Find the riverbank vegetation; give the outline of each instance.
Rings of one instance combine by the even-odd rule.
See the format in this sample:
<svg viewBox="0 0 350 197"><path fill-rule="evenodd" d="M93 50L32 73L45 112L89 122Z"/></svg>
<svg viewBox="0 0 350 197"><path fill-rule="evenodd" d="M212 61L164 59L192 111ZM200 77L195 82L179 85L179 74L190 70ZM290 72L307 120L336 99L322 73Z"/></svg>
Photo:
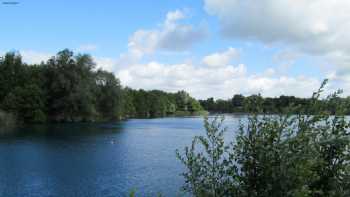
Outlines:
<svg viewBox="0 0 350 197"><path fill-rule="evenodd" d="M194 196L220 197L224 196L257 197L278 197L282 196L299 197L343 197L350 196L350 134L349 130L350 122L344 115L344 108L341 103L333 103L339 100L339 92L329 96L320 102L321 89L313 94L306 106L290 105L283 115L264 115L261 111L263 106L255 100L255 114L249 115L248 120L241 122L236 136L228 144L224 136L227 129L223 126L223 118L216 118L212 120L205 119L206 135L195 137L191 145L182 151L177 151L177 156L187 169L183 174L185 179L184 190ZM334 116L329 113L328 105L334 105Z"/></svg>
<svg viewBox="0 0 350 197"><path fill-rule="evenodd" d="M200 104L206 110L213 113L255 113L256 107L251 103L253 102L259 104L261 113L270 114L275 114L284 113L291 110L288 106L292 105L299 106L297 109L301 112L307 112L309 105L314 101L309 98L300 98L293 96L283 96L273 98L267 97L264 98L260 95L243 96L243 95L238 94L227 100L219 99L209 98L205 100L199 100ZM330 113L335 114L335 109L337 105L341 104L345 109L344 113L348 115L350 114L350 97L345 98L337 97L326 103L324 100L318 100L319 104L323 106L325 111L327 111ZM297 111L294 112L297 113Z"/></svg>
<svg viewBox="0 0 350 197"><path fill-rule="evenodd" d="M30 65L23 62L20 54L12 52L8 53L0 59L0 123L2 124L15 119L20 122L33 123L39 123L51 121L60 122L101 121L106 121L117 120L134 117L145 118L174 115L190 115L203 112L201 104L184 91L180 91L176 93L169 93L158 90L147 91L143 90L135 90L122 86L114 74L100 69L95 69L95 64L91 56L84 54L75 54L67 49L57 53L57 55L40 64L34 65Z"/></svg>

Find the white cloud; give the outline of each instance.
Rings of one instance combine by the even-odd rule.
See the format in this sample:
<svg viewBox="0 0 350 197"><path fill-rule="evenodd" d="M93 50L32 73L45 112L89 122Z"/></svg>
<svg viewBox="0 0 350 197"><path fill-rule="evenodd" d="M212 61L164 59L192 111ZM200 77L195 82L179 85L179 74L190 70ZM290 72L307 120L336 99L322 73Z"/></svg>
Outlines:
<svg viewBox="0 0 350 197"><path fill-rule="evenodd" d="M45 62L55 54L53 54L45 52L41 52L30 50L21 50L19 51L22 57L23 61L24 62L30 64L40 64L41 62Z"/></svg>
<svg viewBox="0 0 350 197"><path fill-rule="evenodd" d="M204 39L207 35L207 31L206 27L200 25L198 26L192 26L194 25L180 23L180 21L186 18L185 14L182 10L178 10L171 12L167 13L166 19L160 27L155 29L148 30L142 29L135 32L129 39L128 47L130 53L135 55L138 57L142 57L143 55L152 53L158 50L171 51L179 52L188 50L195 44Z"/></svg>
<svg viewBox="0 0 350 197"><path fill-rule="evenodd" d="M116 61L115 59L103 57L97 57L99 58L95 58L94 60L96 64L96 68L99 69L101 69L111 72L115 71Z"/></svg>
<svg viewBox="0 0 350 197"><path fill-rule="evenodd" d="M289 69L300 59L305 56L301 53L293 50L283 50L278 52L271 58L273 58L273 62L277 65L279 73L280 72L285 73L289 72Z"/></svg>
<svg viewBox="0 0 350 197"><path fill-rule="evenodd" d="M241 37L261 40L265 42L296 42L303 45L304 42L312 43L316 41L312 46L303 46L311 50L318 51L329 50L329 48L323 49L316 49L319 47L313 45L321 45L338 44L331 47L335 49L340 47L349 51L349 46L342 41L350 41L346 33L350 27L349 21L350 2L342 0L281 0L277 1L273 0L263 0L259 1L249 0L205 0L205 8L211 14L218 16L221 22L223 33L229 37Z"/></svg>
<svg viewBox="0 0 350 197"><path fill-rule="evenodd" d="M203 26L192 26L194 25L179 23L187 17L182 10L176 10L174 11L168 12L162 24L157 28L146 30L148 29L141 29L136 31L130 36L127 47L128 47L127 52L120 54L116 59L106 58L98 58L97 63L98 67L111 71L116 71L129 66L134 65L141 61L146 55L151 55L159 51L163 54L170 52L182 53L190 49L194 45L203 39L204 39L207 34L207 29ZM127 72L124 72L122 76L128 77Z"/></svg>
<svg viewBox="0 0 350 197"><path fill-rule="evenodd" d="M165 22L165 26L171 27L169 26L175 25L173 24L177 21L185 18L185 13L184 15L183 11L177 10L170 12L167 13Z"/></svg>
<svg viewBox="0 0 350 197"><path fill-rule="evenodd" d="M151 62L144 64L138 64L119 70L116 74L121 80L123 84L135 88L140 88L149 90L154 89L161 89L167 91L172 91L185 90L197 98L205 99L209 97L222 98L230 98L235 94L242 93L246 95L261 93L264 96L297 95L295 96L307 97L311 96L312 92L318 88L320 84L319 80L302 76L291 77L285 76L275 76L275 70L270 68L259 74L248 74L246 66L242 64L235 66L226 64L219 67L214 67L210 65L195 65L190 63L174 64L162 64L158 62Z"/></svg>
<svg viewBox="0 0 350 197"><path fill-rule="evenodd" d="M265 70L263 74L264 76L271 77L276 75L276 70L272 68L269 68Z"/></svg>
<svg viewBox="0 0 350 197"><path fill-rule="evenodd" d="M231 47L226 50L228 51L222 52L214 53L203 58L203 63L209 66L217 67L218 66L224 66L228 64L234 59L239 57L239 52L235 49Z"/></svg>
<svg viewBox="0 0 350 197"><path fill-rule="evenodd" d="M350 65L350 38L349 34L350 30L350 1L341 0L260 0L204 0L206 10L209 14L217 16L220 21L222 34L226 37L234 39L242 39L248 41L259 41L268 45L281 46L289 50L308 55L320 57L334 65L336 69L340 69L343 71L350 72L349 63Z"/></svg>

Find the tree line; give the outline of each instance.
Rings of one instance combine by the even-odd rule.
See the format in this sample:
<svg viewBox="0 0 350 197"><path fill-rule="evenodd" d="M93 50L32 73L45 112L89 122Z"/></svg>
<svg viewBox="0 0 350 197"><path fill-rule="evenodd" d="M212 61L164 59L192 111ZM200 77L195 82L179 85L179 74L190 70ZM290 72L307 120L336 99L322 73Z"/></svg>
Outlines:
<svg viewBox="0 0 350 197"><path fill-rule="evenodd" d="M300 98L293 96L283 96L273 98L269 97L264 98L259 94L248 96L244 96L240 94L236 94L231 98L226 100L220 99L216 100L213 98L209 98L205 100L199 100L200 104L206 110L210 112L217 113L253 113L258 111L262 113L271 114L275 114L286 113L287 108L292 105L294 106L298 106L298 112L304 113L308 110L308 106L314 101L310 98ZM331 114L335 114L336 105L342 104L345 108L345 114L350 114L350 97L345 98L339 97L334 97L328 102L324 99L319 99L317 102L321 105ZM259 109L256 107L259 106ZM297 113L297 111L294 112Z"/></svg>
<svg viewBox="0 0 350 197"><path fill-rule="evenodd" d="M71 51L66 49L59 52L48 60L39 64L30 65L23 62L20 54L15 52L6 53L0 60L0 122L8 117L15 117L17 122L38 123L51 121L58 122L99 121L109 121L135 117L146 118L173 115L189 115L198 113L203 110L198 101L193 98L185 91L180 91L176 93L169 93L158 90L147 91L143 90L135 90L127 87L123 87L120 82L113 73L100 69L96 69L95 64L91 56L86 54L75 54Z"/></svg>
<svg viewBox="0 0 350 197"><path fill-rule="evenodd" d="M117 120L136 117L141 118L159 117L171 115L190 115L202 113L206 111L217 113L251 113L256 111L255 106L261 106L260 112L272 114L284 113L286 106L296 105L301 112L305 111L311 100L307 98L299 98L292 96L282 96L274 98L264 98L260 95L245 96L238 94L227 100L220 99L216 100L212 98L197 101L186 92L169 93L158 90L136 90L123 86L113 73L100 69L96 69L95 64L91 56L86 54L74 54L71 50L65 49L41 64L30 65L23 62L20 54L13 52L6 53L0 60L0 122L11 122L15 119L20 122L33 122L62 121L66 122L89 121L100 121ZM350 98L333 98L332 102L326 102L319 100L318 102L326 107L328 112L334 114L335 105L342 103L346 110L345 114L350 114Z"/></svg>

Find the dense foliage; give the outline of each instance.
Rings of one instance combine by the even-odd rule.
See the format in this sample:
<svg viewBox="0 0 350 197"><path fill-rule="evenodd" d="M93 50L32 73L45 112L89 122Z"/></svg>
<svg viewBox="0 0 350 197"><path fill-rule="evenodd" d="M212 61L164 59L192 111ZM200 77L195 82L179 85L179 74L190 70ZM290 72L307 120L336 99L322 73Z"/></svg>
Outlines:
<svg viewBox="0 0 350 197"><path fill-rule="evenodd" d="M270 115L250 115L248 119L241 122L238 133L229 145L224 140L224 133L226 129L223 125L223 119L217 118L213 120L205 119L206 136L195 137L190 147L186 147L184 153L177 152L178 157L187 169L183 174L186 182L183 189L195 196L219 197L224 196L270 197L288 196L293 197L302 197L306 196L315 197L341 197L350 196L350 133L349 129L350 123L344 115L342 103L333 102L338 100L338 92L320 101L319 97L322 89L319 89L309 101L307 106L290 106L288 112L300 112L296 114ZM335 105L334 116L327 110L327 105ZM257 102L255 111L261 112L261 103Z"/></svg>
<svg viewBox="0 0 350 197"><path fill-rule="evenodd" d="M283 96L272 98L269 97L265 98L260 95L242 96L244 95L237 94L230 99L224 100L220 99L216 100L213 98L209 98L206 100L201 100L199 101L205 110L215 113L254 113L256 108L250 104L253 102L258 102L262 113L274 114L283 113L287 110L292 110L287 108L291 105L299 106L298 110L302 110L306 111L308 107L313 100L309 98L298 98L294 96ZM334 103L340 103L346 108L345 113L350 115L350 97L344 98L336 97L338 98L333 98L333 102L324 102L323 100L319 100L320 104L324 105L327 111L333 114L335 113L334 108Z"/></svg>
<svg viewBox="0 0 350 197"><path fill-rule="evenodd" d="M23 63L20 55L16 53L8 53L0 59L0 123L15 116L17 121L24 122L69 121L69 122L84 121L100 121L117 120L130 117L154 117L170 115L176 115L177 113L189 115L196 113L202 110L200 104L187 93L183 91L175 93L168 93L156 90L151 91L137 90L122 87L119 80L112 73L95 68L95 64L91 56L84 54L73 55L73 52L66 49L60 52L46 62L43 62L39 65L30 65Z"/></svg>

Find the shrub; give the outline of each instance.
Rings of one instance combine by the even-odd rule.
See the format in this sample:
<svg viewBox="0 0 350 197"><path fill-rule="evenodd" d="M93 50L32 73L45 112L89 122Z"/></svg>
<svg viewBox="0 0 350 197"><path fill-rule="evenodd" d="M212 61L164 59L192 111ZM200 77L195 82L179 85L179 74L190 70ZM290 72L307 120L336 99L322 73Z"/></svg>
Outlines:
<svg viewBox="0 0 350 197"><path fill-rule="evenodd" d="M283 115L260 115L253 114L249 116L246 122L241 122L236 137L231 143L225 144L223 135L226 129L223 125L223 118L216 117L212 120L205 118L204 123L206 131L205 136L195 137L190 147L186 147L183 154L177 151L178 157L187 168L183 175L185 179L184 190L195 196L247 196L251 197L308 196L350 196L350 155L349 122L343 114L339 105L335 117L328 114L319 103L320 96L326 81L325 81L319 90L313 94L311 102L306 111L295 114L287 113ZM335 101L341 92L339 91L327 97L324 102L330 104ZM289 106L289 112L298 111L298 106ZM256 104L256 110L259 114L259 104Z"/></svg>

